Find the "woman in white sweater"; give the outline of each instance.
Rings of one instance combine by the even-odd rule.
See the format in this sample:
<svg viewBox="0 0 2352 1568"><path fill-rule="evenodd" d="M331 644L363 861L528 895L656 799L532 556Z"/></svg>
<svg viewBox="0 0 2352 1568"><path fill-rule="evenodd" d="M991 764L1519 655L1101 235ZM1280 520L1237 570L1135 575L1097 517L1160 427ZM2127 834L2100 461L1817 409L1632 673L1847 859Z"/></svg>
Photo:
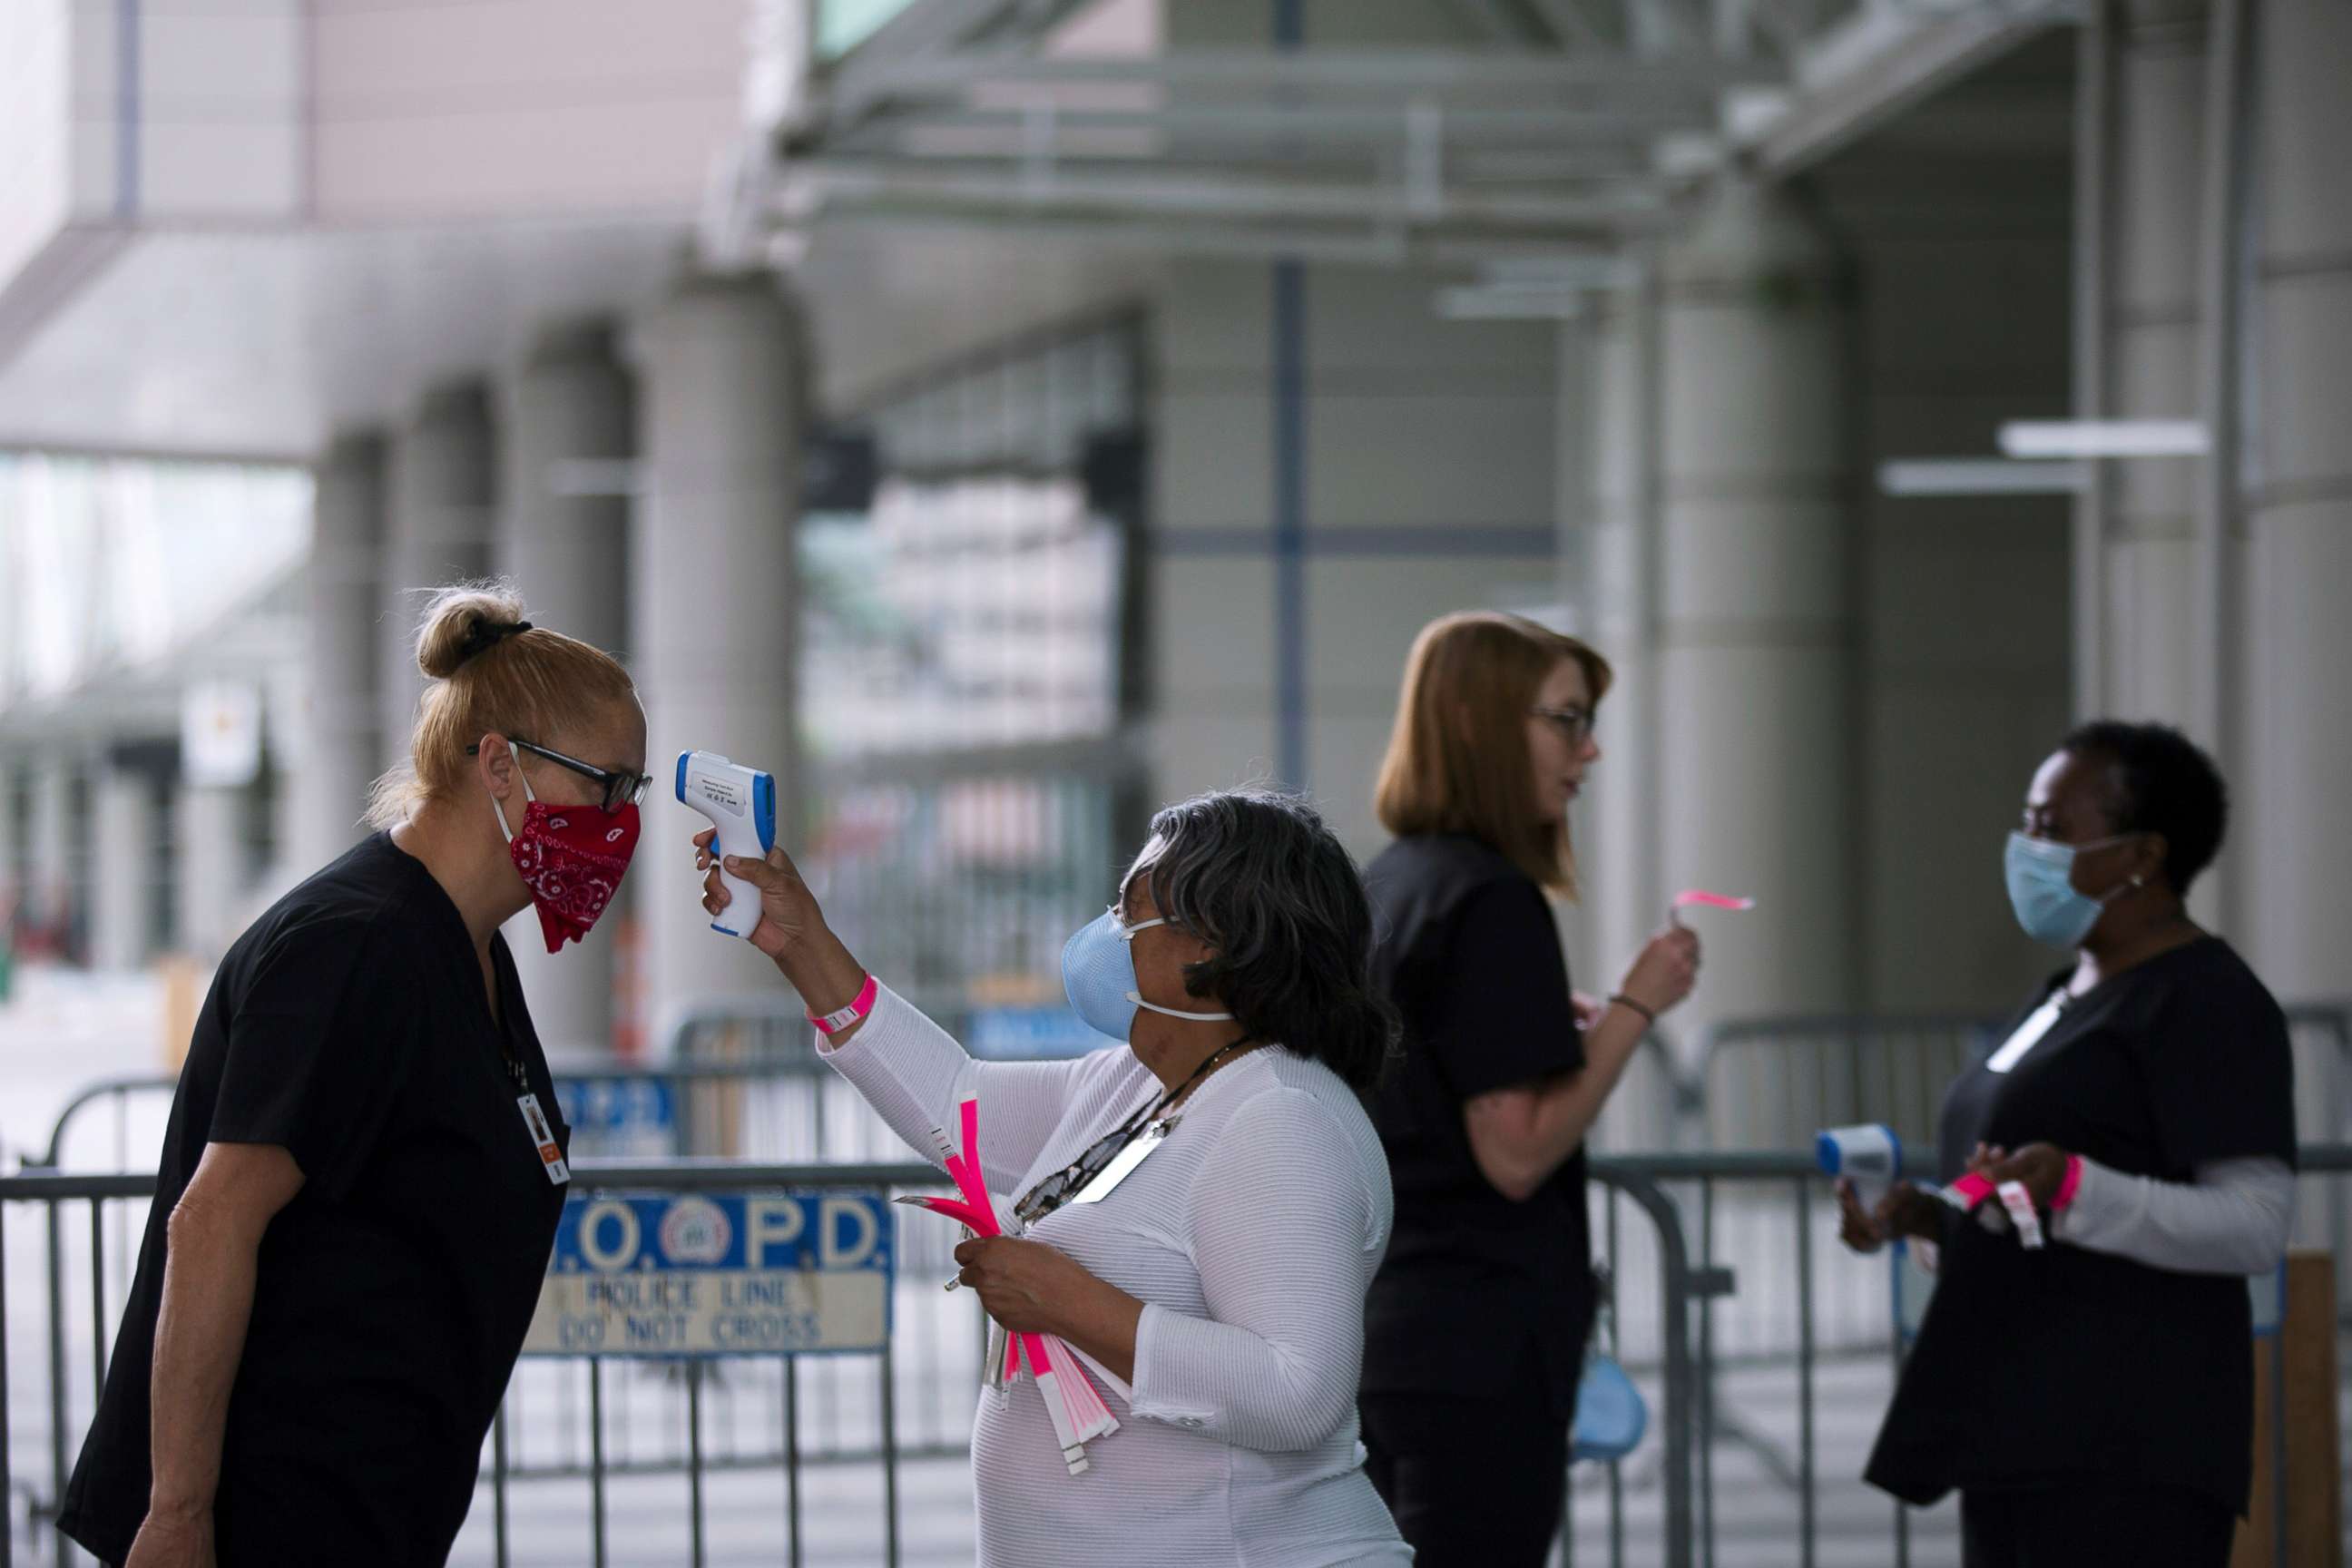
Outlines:
<svg viewBox="0 0 2352 1568"><path fill-rule="evenodd" d="M773 958L824 1035L819 1048L915 1150L930 1159L962 1096L978 1096L981 1163L1013 1232L960 1246L961 1278L1005 1331L1059 1335L1095 1370L1120 1429L1088 1447L1087 1473L1070 1476L1034 1380L983 1391L972 1440L982 1564L1015 1568L1055 1563L1315 1565L1409 1563L1411 1556L1363 1470L1356 1407L1366 1290L1390 1237L1392 1198L1382 1151L1357 1097L1386 1064L1396 1024L1370 982L1370 914L1355 866L1313 811L1299 801L1259 791L1207 794L1161 811L1109 910L1070 939L1063 976L1079 1016L1129 1047L1057 1063L978 1062L929 1019L866 973L835 934L786 854L725 866L762 892L754 943ZM715 913L728 899L712 866L704 902Z"/></svg>

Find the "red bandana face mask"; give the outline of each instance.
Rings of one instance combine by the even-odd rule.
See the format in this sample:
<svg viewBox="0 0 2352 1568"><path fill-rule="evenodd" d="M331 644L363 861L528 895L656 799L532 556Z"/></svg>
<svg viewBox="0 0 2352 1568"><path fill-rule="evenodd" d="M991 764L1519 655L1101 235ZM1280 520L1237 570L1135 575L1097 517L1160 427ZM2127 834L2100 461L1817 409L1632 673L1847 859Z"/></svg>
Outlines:
<svg viewBox="0 0 2352 1568"><path fill-rule="evenodd" d="M598 806L555 806L535 799L525 778L526 812L520 832L509 831L500 803L492 801L513 862L531 895L550 954L557 952L565 942L583 939L612 900L633 855L640 831L639 810L634 803L610 813Z"/></svg>

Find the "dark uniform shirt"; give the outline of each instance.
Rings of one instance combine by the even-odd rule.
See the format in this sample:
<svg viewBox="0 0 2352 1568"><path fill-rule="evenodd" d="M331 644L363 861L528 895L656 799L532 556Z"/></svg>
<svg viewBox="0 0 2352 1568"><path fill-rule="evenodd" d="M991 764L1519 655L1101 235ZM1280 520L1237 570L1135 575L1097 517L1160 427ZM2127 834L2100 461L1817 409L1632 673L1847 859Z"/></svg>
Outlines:
<svg viewBox="0 0 2352 1568"><path fill-rule="evenodd" d="M1558 932L1542 889L1500 853L1470 837L1432 835L1398 839L1366 868L1366 885L1375 910L1375 974L1404 1016L1403 1060L1373 1101L1373 1118L1390 1158L1396 1212L1388 1253L1369 1293L1363 1386L1370 1393L1441 1392L1505 1396L1537 1368L1561 1419L1570 1414L1594 1308L1583 1151L1574 1152L1523 1203L1503 1197L1476 1167L1462 1109L1471 1098L1581 1068L1585 1059Z"/></svg>
<svg viewBox="0 0 2352 1568"><path fill-rule="evenodd" d="M1956 1213L1946 1219L1938 1283L1868 1467L1868 1479L1897 1496L1925 1505L1953 1489L2059 1488L2081 1478L2186 1489L2243 1512L2250 1485L2252 1399L2250 1302L2243 1278L2177 1272L2055 1241L2037 1251ZM2283 1014L2265 988L2226 942L2206 937L2116 975L2066 1005L2051 1029L2004 1074L1979 1064L1955 1082L1941 1115L1938 1152L1946 1180L1958 1176L1978 1141L2011 1149L2042 1141L2121 1173L2187 1184L2201 1163L2235 1158L2295 1159L2292 1056Z"/></svg>
<svg viewBox="0 0 2352 1568"><path fill-rule="evenodd" d="M122 1561L146 1512L150 1489L151 1373L172 1214L209 1142L285 1146L307 1179L261 1241L250 1321L228 1404L215 1521L222 1568L285 1564L440 1564L471 1503L481 1447L532 1315L563 1199L526 1127L509 1063L519 1063L565 1148L569 1142L505 942L492 941L503 1027L493 1022L477 952L458 911L423 864L378 834L296 889L247 931L225 958L195 1026L160 1156L158 1186L102 1396L66 1498L59 1528L109 1563Z"/></svg>

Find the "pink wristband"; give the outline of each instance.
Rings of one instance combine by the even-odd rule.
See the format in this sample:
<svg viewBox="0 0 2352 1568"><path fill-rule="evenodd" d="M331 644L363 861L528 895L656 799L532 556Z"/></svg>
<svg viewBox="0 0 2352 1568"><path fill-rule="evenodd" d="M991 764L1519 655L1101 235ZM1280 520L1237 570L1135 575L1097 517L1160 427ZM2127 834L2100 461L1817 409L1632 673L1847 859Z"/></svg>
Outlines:
<svg viewBox="0 0 2352 1568"><path fill-rule="evenodd" d="M875 1004L878 994L878 982L869 973L855 999L848 1006L824 1016L808 1013L809 1021L829 1037L849 1028L867 1016Z"/></svg>
<svg viewBox="0 0 2352 1568"><path fill-rule="evenodd" d="M1994 1194L1994 1185L1980 1175L1969 1173L1942 1188L1947 1201L1964 1211L1972 1210Z"/></svg>
<svg viewBox="0 0 2352 1568"><path fill-rule="evenodd" d="M2082 1179L2083 1161L2080 1155L2068 1155L2064 1174L2051 1205L2053 1214L2066 1209L2074 1199Z"/></svg>

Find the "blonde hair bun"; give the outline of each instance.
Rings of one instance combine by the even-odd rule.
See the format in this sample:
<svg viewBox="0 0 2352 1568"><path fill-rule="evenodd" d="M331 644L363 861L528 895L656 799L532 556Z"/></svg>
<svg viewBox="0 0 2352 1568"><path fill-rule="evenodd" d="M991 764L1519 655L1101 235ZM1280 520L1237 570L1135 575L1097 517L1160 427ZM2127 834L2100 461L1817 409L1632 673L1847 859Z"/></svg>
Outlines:
<svg viewBox="0 0 2352 1568"><path fill-rule="evenodd" d="M460 584L436 591L422 615L416 643L416 660L424 675L434 679L446 679L492 643L496 628L525 626L524 602L510 584L501 581Z"/></svg>
<svg viewBox="0 0 2352 1568"><path fill-rule="evenodd" d="M471 766L468 749L490 731L534 739L545 744L617 701L634 699L634 687L626 669L606 652L557 631L525 621L522 596L509 581L494 580L457 584L426 593L415 643L417 665L429 680L417 703L407 758L378 779L372 790L366 820L374 827L396 826L431 801L454 797L465 786Z"/></svg>

